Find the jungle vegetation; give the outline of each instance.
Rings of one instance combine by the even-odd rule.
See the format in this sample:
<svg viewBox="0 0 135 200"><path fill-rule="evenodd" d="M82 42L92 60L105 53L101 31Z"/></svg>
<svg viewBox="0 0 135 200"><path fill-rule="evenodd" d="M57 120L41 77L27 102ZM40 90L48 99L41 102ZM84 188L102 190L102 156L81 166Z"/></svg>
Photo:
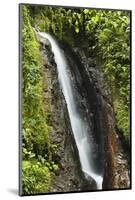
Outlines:
<svg viewBox="0 0 135 200"><path fill-rule="evenodd" d="M49 112L45 105L49 104L45 100L43 94L44 83L43 81L42 62L39 49L39 45L34 34L33 27L43 32L48 32L55 36L60 42L67 42L71 47L75 47L79 45L78 41L81 39L81 45L85 42L87 41L88 47L88 53L90 57L91 51L95 52L96 58L99 61L102 71L110 89L113 103L117 127L125 143L130 147L130 12L128 11L106 10L66 8L59 7L35 6L26 5L22 7L22 16L23 20L22 29L22 69L23 73L22 90L22 117L23 139L23 145L22 149L23 153L23 161L22 165L23 175L23 193L25 194L40 193L47 192L51 183L51 179L54 173L58 170L58 166L52 159L53 148L50 143L49 134L51 127L47 120Z"/></svg>

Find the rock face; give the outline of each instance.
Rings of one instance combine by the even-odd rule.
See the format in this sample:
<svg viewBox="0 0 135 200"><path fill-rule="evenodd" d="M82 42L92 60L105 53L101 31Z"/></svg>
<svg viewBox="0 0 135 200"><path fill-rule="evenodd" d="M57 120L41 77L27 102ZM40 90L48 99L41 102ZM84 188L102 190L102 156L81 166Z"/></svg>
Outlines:
<svg viewBox="0 0 135 200"><path fill-rule="evenodd" d="M99 172L103 172L103 189L111 189L130 188L130 178L128 161L122 147L121 142L116 131L116 127L113 108L111 100L111 95L109 90L103 78L102 73L98 67L94 63L92 60L87 58L84 50L76 48L73 52L70 48L68 49L66 44L65 52L66 55L70 55L70 59L75 61L78 69L80 73L81 79L80 87L83 88L80 90L85 90L84 93L87 100L87 104L88 112L90 116L90 120L93 126L93 134L94 132L96 142L98 146L98 151L101 152L97 155L99 160L98 162L99 168ZM79 75L76 68L74 63L74 65L72 65L72 69L77 76L79 82L78 75Z"/></svg>
<svg viewBox="0 0 135 200"><path fill-rule="evenodd" d="M112 104L111 103L110 93L105 83L100 70L91 59L86 56L86 51L78 48L72 49L67 45L61 44L72 72L77 89L79 91L84 107L87 107L88 119L93 131L93 138L95 145L95 152L92 157L97 161L96 170L99 174L103 174L103 189L129 188L130 186L128 163L119 140L116 130ZM53 160L58 164L60 169L54 177L50 188L50 192L60 192L83 191L95 190L95 182L92 180L86 180L81 170L81 166L78 157L78 152L74 141L66 104L60 87L58 82L58 78L56 66L49 42L42 38L41 39L37 33L37 37L41 44L41 50L44 67L44 74L48 82L48 89L45 93L45 97L51 102L52 115L50 117L52 127L51 136L51 142L54 146Z"/></svg>
<svg viewBox="0 0 135 200"><path fill-rule="evenodd" d="M50 43L46 40L37 35L38 40L40 41L41 47L41 51L44 68L44 75L47 82L48 87L47 85L48 90L45 91L45 95L46 101L51 101L51 107L52 113L50 117L50 121L52 128L52 130L50 134L50 138L52 146L54 146L53 152L52 156L55 163L57 163L59 167L59 171L54 175L50 189L50 192L63 192L80 191L84 188L85 191L86 187L84 187L86 183L83 179L84 179L83 175L81 171L80 162L77 155L78 154L74 141L72 137L72 132L68 115L66 103L63 96L61 89L58 82L58 76L55 62L54 61L54 56L51 51Z"/></svg>

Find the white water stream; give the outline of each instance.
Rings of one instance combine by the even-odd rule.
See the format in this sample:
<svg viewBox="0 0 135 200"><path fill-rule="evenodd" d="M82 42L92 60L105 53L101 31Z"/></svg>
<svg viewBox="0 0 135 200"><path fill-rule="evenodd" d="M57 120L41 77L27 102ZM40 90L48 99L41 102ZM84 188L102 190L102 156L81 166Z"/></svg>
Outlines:
<svg viewBox="0 0 135 200"><path fill-rule="evenodd" d="M84 173L86 177L91 177L95 180L97 185L97 189L102 189L102 185L103 177L100 175L96 174L92 168L91 162L93 162L90 158L92 157L91 144L89 143L87 138L88 132L86 124L84 120L77 110L76 102L75 102L71 81L68 72L69 68L67 64L66 59L62 51L57 43L54 39L53 37L46 33L39 33L40 36L49 40L51 44L52 50L54 54L54 58L57 65L58 74L58 78L66 101L69 115L72 129L77 147L78 149L81 166Z"/></svg>

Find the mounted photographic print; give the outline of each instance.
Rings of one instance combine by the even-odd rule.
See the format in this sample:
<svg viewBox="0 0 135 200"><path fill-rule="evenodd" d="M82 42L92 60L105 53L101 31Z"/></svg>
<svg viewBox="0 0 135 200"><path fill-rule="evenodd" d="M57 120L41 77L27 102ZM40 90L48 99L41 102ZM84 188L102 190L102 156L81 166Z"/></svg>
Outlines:
<svg viewBox="0 0 135 200"><path fill-rule="evenodd" d="M131 141L130 118L131 107L130 103L130 88L131 56L130 52L131 34L131 11L127 10L119 10L88 8L69 7L25 4L19 4L20 22L20 128L20 174L20 195L35 195L53 193L87 192L108 190L131 189Z"/></svg>

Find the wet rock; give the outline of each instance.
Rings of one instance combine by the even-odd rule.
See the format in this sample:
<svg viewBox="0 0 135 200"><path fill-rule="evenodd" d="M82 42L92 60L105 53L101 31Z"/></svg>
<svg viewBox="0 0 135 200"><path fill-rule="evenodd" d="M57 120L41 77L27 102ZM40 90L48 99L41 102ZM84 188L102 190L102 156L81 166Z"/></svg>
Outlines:
<svg viewBox="0 0 135 200"><path fill-rule="evenodd" d="M94 60L86 56L86 52L82 49L77 48L73 50L69 46L63 44L62 47L67 58L72 73L69 77L73 80L75 87L74 92L76 101L78 104L78 108L80 112L87 107L86 114L82 112L82 114L89 123L94 136L89 139L96 145L93 149L93 158L97 164L94 168L98 173L103 175L103 189L107 189L126 188L130 187L130 179L128 163L121 146L119 138L117 134L111 98L110 92L104 80L102 73ZM59 165L60 169L58 173L54 175L53 182L50 188L50 192L80 191L88 191L97 189L95 181L91 178L86 179L86 178L82 172L77 149L73 136L70 122L67 110L67 106L58 83L58 76L55 63L54 58L50 45L47 40L43 40L39 38L41 45L41 50L48 81L48 86L49 90L44 92L51 94L52 110L51 122L53 129L50 135L52 144L58 145L52 159Z"/></svg>
<svg viewBox="0 0 135 200"><path fill-rule="evenodd" d="M45 92L45 98L50 98L51 100L51 105L52 113L50 116L50 121L52 128L50 135L51 143L51 144L55 146L52 156L52 160L59 166L59 170L55 173L52 180L52 184L50 187L50 192L61 192L76 191L80 191L82 187L83 181L82 176L80 176L81 172L80 162L77 158L78 156L78 152L76 149L76 145L74 144L74 140L72 136L72 132L69 118L67 110L67 106L65 101L60 87L58 81L58 76L55 62L53 52L52 54L50 45L47 40L44 40L38 36L38 40L40 40L41 46L41 53L43 58L44 66L44 72L48 83L48 87L47 88L44 92Z"/></svg>
<svg viewBox="0 0 135 200"><path fill-rule="evenodd" d="M76 81L80 86L80 90L88 101L86 103L87 107L87 111L90 117L90 121L92 121L93 131L95 136L95 140L98 146L94 156L99 163L100 169L98 171L104 173L103 186L104 189L126 188L130 188L130 179L128 162L123 151L121 143L117 133L111 97L111 93L104 80L102 73L100 69L92 60L87 58L83 49L77 48L73 51L66 46L64 49L67 55L69 55L69 59L71 64L73 73L77 75ZM92 117L90 116L92 112ZM75 62L74 64L73 59ZM96 152L99 151L99 153Z"/></svg>

